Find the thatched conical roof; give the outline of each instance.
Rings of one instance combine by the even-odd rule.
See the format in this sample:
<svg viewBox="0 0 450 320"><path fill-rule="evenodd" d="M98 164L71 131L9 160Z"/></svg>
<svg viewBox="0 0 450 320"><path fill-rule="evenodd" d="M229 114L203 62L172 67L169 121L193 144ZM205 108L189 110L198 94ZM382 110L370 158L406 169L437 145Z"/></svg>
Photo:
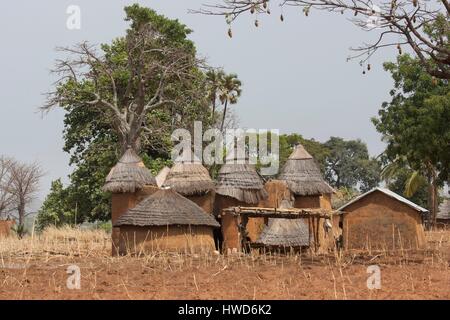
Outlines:
<svg viewBox="0 0 450 320"><path fill-rule="evenodd" d="M141 189L146 185L151 185L156 186L156 181L149 170L145 166L141 159L132 148L128 148L124 154L119 160L117 164L113 167L106 178L106 182L103 187L103 191L115 193L133 193L137 190Z"/></svg>
<svg viewBox="0 0 450 320"><path fill-rule="evenodd" d="M184 196L203 194L214 190L214 183L208 171L196 157L193 161L184 161L180 160L175 162L168 174L163 185L169 187Z"/></svg>
<svg viewBox="0 0 450 320"><path fill-rule="evenodd" d="M212 215L206 213L203 209L193 202L177 193L173 190L169 188L159 190L155 193L145 199L135 207L129 210L117 220L114 226L158 226L179 225L204 226L219 227L219 224Z"/></svg>
<svg viewBox="0 0 450 320"><path fill-rule="evenodd" d="M240 160L229 163L229 161L223 165L219 171L216 186L216 193L221 195L228 196L249 204L257 204L261 199L266 199L268 195L264 188L263 180L257 172L254 166L249 164L244 160Z"/></svg>
<svg viewBox="0 0 450 320"><path fill-rule="evenodd" d="M297 145L285 164L281 170L279 177L279 179L287 182L289 188L294 194L303 196L327 194L333 193L334 191L323 178L319 167L314 159L305 149L302 145Z"/></svg>
<svg viewBox="0 0 450 320"><path fill-rule="evenodd" d="M310 245L309 240L309 229L307 223L302 219L292 219L270 218L267 226L263 230L256 242L257 244L261 244L267 246L290 247L305 247ZM286 205L284 200L283 203L280 207L285 208L293 207L290 205Z"/></svg>

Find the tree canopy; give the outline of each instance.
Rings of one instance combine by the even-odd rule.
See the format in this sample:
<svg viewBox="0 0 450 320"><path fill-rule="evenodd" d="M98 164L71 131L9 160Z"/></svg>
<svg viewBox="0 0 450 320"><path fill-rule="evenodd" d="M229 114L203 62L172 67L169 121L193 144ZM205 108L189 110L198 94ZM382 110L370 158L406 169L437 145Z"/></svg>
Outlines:
<svg viewBox="0 0 450 320"><path fill-rule="evenodd" d="M148 8L136 4L125 8L125 20L131 22L125 36L117 38L97 48L85 42L73 47L60 49L64 57L58 60L54 71L59 77L55 90L49 94L47 103L44 108L48 110L55 107L62 108L66 111L64 122L64 151L70 154L70 164L75 168L70 177L70 184L65 188L56 180L39 214L41 222L62 224L74 222L74 207L78 210L77 222L107 220L110 216L109 195L101 191L106 175L129 144L139 152L148 167L156 174L162 167L170 162L170 152L172 147L171 134L175 128L185 128L192 131L195 120L202 121L206 128L211 122L211 109L208 92L204 90L206 79L203 62L197 58L195 44L187 37L192 31L178 21L169 19Z"/></svg>
<svg viewBox="0 0 450 320"><path fill-rule="evenodd" d="M396 62L389 62L384 64L384 68L391 73L394 83L394 88L391 92L391 102L384 102L377 117L372 119L377 130L383 134L383 139L387 144L385 155L388 162L398 162L401 158L405 163L406 167L412 171L409 182L414 181L419 184L419 174L426 178L429 189L428 207L434 219L437 210L438 188L443 183L449 179L450 159L450 93L448 80L439 80L434 78L421 67L420 61L408 55L403 55L398 57Z"/></svg>

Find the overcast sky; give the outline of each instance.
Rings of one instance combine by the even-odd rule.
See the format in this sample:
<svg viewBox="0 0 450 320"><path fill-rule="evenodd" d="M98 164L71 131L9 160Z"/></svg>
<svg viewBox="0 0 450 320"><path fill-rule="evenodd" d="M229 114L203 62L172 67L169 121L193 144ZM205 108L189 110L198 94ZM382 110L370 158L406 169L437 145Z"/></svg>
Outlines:
<svg viewBox="0 0 450 320"><path fill-rule="evenodd" d="M49 71L56 57L54 47L69 45L86 40L95 43L108 42L115 37L123 35L127 24L123 21L125 5L136 2L150 7L171 18L176 18L195 31L190 37L196 44L200 55L206 58L211 65L223 67L227 72L236 72L243 83L243 94L237 105L232 106L239 118L240 126L245 128L278 129L283 133L297 132L308 138L325 141L331 136L339 136L349 139L360 138L367 143L371 154L376 156L385 148L369 119L376 114L381 104L389 98L388 93L393 84L389 74L382 70L382 62L396 58L393 48L382 51L372 58L372 71L365 75L356 61L346 62L350 47L359 45L376 35L359 30L342 16L313 11L307 19L298 9L284 9L285 22L279 20L280 8L272 8L272 15L259 17L261 27L255 28L253 22L254 17L246 16L233 25L233 39L228 39L225 18L190 14L187 9L199 9L202 3L213 3L219 0L200 0L114 1L110 0L80 1L45 0L33 1L17 0L3 1L0 14L0 32L2 44L0 54L0 153L28 162L39 161L47 172L42 184L41 199L47 193L52 180L61 177L66 181L71 169L68 165L68 155L62 151L63 112L56 110L42 117L38 110L44 99L43 93L51 89L52 81ZM70 30L65 26L68 15L66 11L69 5L78 5L81 10L81 30Z"/></svg>

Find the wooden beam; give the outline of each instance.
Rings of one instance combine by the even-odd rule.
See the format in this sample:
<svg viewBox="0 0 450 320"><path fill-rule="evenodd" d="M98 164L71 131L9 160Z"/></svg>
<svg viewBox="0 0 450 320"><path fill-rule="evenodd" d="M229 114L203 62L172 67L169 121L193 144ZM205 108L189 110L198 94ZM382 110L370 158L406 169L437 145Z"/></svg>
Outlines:
<svg viewBox="0 0 450 320"><path fill-rule="evenodd" d="M224 212L232 214L250 217L260 217L275 218L294 219L307 218L309 217L326 218L328 219L335 215L339 215L341 212L336 211L321 209L305 209L291 208L287 209L271 208L247 207L231 207L224 209Z"/></svg>

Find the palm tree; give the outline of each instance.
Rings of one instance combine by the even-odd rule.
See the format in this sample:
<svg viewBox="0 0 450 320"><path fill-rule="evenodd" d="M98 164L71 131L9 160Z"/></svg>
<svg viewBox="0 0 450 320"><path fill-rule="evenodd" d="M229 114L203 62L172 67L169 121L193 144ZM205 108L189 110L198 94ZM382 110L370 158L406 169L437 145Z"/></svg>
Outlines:
<svg viewBox="0 0 450 320"><path fill-rule="evenodd" d="M238 79L236 74L229 74L224 76L221 86L219 98L221 102L224 106L223 115L221 126L221 131L223 131L227 109L228 104L235 104L240 96L242 91L241 88L241 81Z"/></svg>
<svg viewBox="0 0 450 320"><path fill-rule="evenodd" d="M207 70L206 76L207 88L208 92L208 96L210 100L212 107L212 113L211 117L214 121L216 106L216 101L218 96L221 91L222 84L224 80L225 74L225 72L221 69L212 69L208 71Z"/></svg>
<svg viewBox="0 0 450 320"><path fill-rule="evenodd" d="M406 168L411 172L404 186L404 195L407 197L412 197L418 190L424 181L426 181L428 188L428 205L433 224L435 225L438 202L438 184L436 170L428 162L424 161L421 170L412 170L408 164L406 157L400 156L395 159L384 167L381 173L381 177L387 182L397 174L402 168Z"/></svg>

